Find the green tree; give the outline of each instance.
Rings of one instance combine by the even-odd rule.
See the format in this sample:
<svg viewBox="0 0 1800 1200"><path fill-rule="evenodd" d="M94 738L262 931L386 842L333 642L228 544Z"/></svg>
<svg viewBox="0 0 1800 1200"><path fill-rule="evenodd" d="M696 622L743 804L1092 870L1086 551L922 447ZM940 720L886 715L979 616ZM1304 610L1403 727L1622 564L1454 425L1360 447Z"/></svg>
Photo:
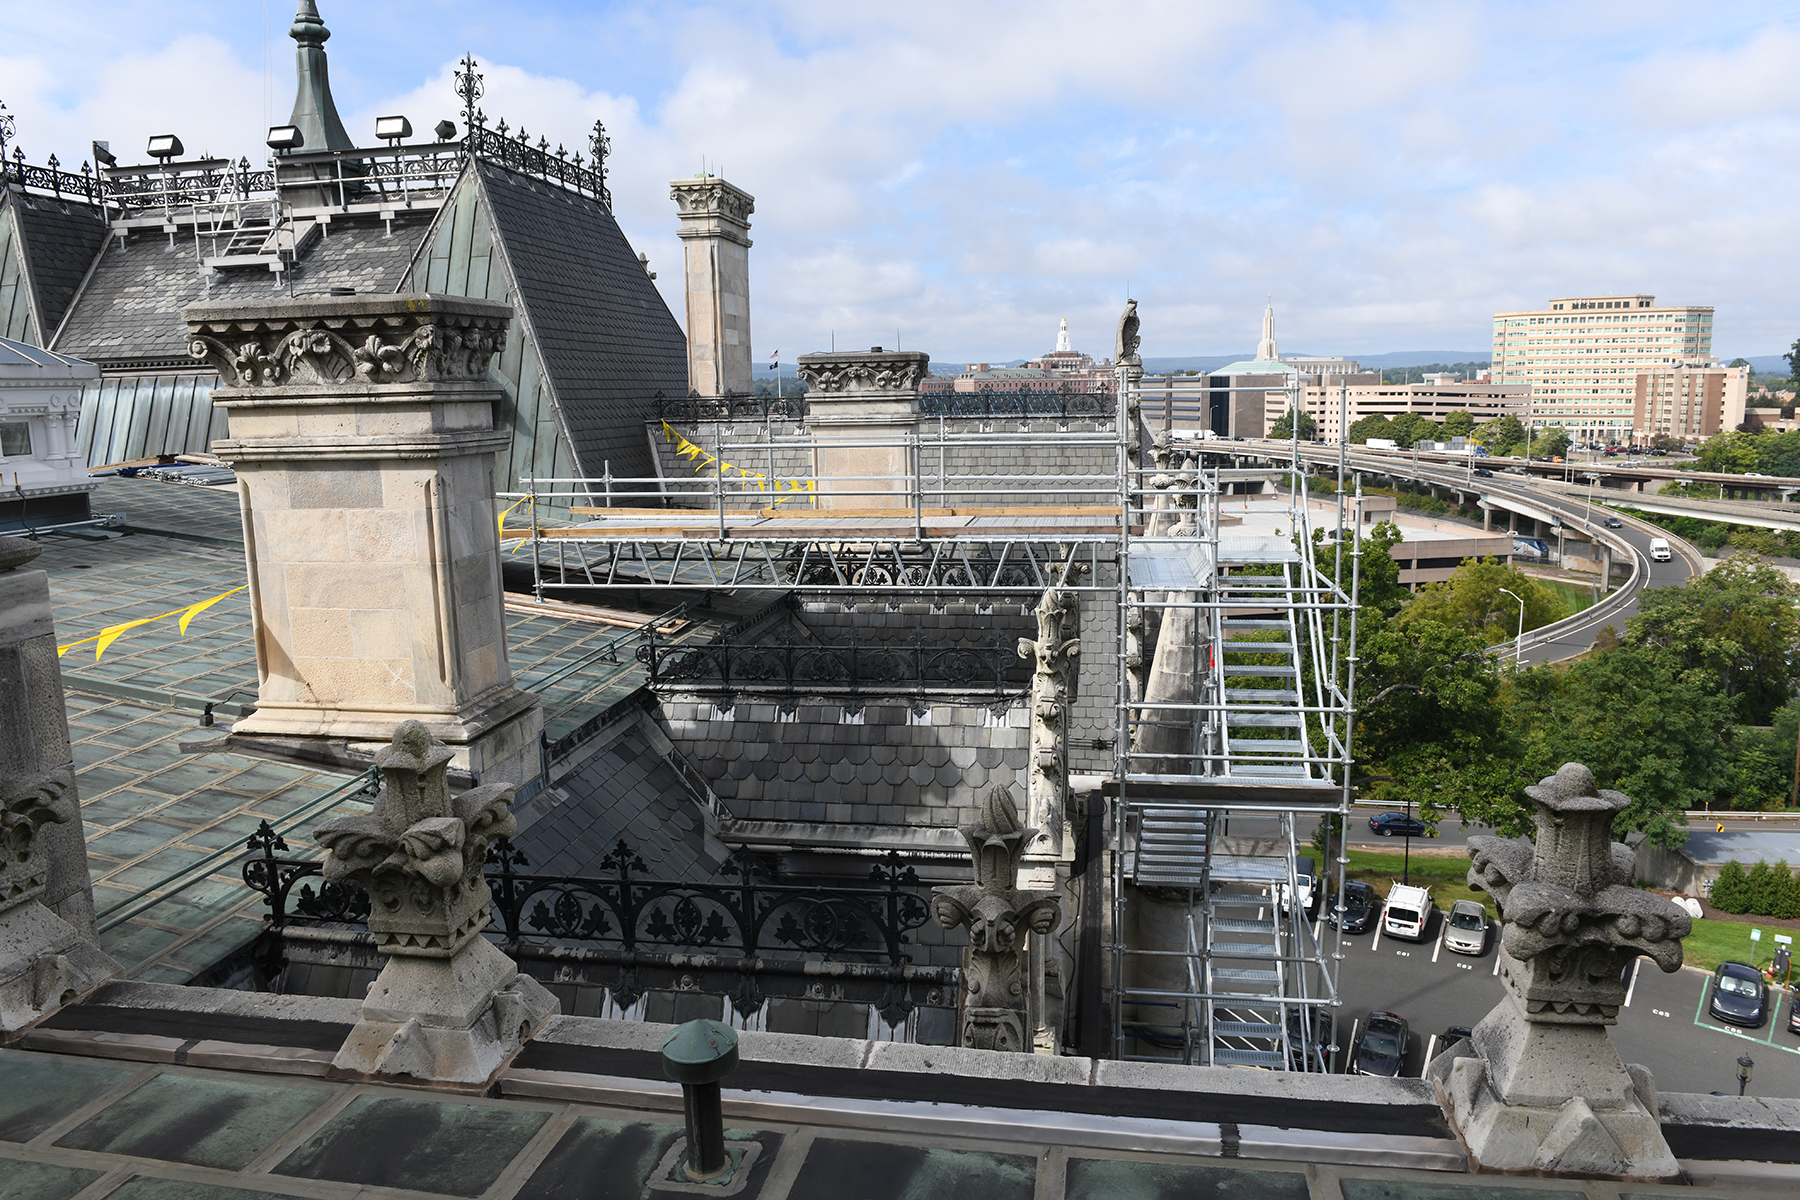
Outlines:
<svg viewBox="0 0 1800 1200"><path fill-rule="evenodd" d="M1362 536L1360 566L1355 562L1350 538L1318 546L1314 555L1316 567L1324 576L1340 583L1346 593L1350 591L1354 575L1358 583L1359 621L1359 641L1365 638L1382 622L1400 611L1410 598L1410 593L1399 581L1399 564L1391 554L1392 547L1402 542L1403 534L1393 522L1381 521L1370 527Z"/></svg>
<svg viewBox="0 0 1800 1200"><path fill-rule="evenodd" d="M1650 443L1652 448L1667 451L1678 450L1682 444L1678 439L1666 434L1658 434Z"/></svg>
<svg viewBox="0 0 1800 1200"><path fill-rule="evenodd" d="M1674 653L1658 648L1625 644L1579 657L1566 668L1542 667L1520 674L1515 685L1516 700L1509 711L1512 727L1523 745L1528 777L1542 779L1568 762L1582 762L1592 770L1600 785L1625 792L1634 802L1614 819L1614 835L1642 830L1657 846L1672 847L1684 841L1684 810L1701 807L1720 789L1726 765L1717 748L1733 722L1733 705L1706 672L1684 671Z"/></svg>
<svg viewBox="0 0 1800 1200"><path fill-rule="evenodd" d="M1746 473L1757 469L1760 462L1755 436L1739 431L1731 431L1713 435L1699 449L1697 456L1698 464L1702 470L1720 473Z"/></svg>
<svg viewBox="0 0 1800 1200"><path fill-rule="evenodd" d="M1476 635L1490 646L1516 638L1520 632L1520 602L1503 593L1506 589L1524 601L1524 630L1535 629L1569 615L1564 602L1514 567L1502 563L1490 556L1479 560L1464 560L1447 580L1424 585L1396 620L1401 627L1420 621L1432 621Z"/></svg>
<svg viewBox="0 0 1800 1200"><path fill-rule="evenodd" d="M1447 810L1508 832L1524 832L1532 824L1518 798L1525 780L1519 773L1519 755L1505 728L1503 707L1497 702L1502 686L1501 664L1478 635L1431 620L1381 623L1360 648L1356 741L1357 785L1362 794L1390 804L1412 803L1428 822Z"/></svg>
<svg viewBox="0 0 1800 1200"><path fill-rule="evenodd" d="M1348 432L1348 441L1353 444L1365 444L1369 438L1393 438L1391 421L1384 415L1372 415L1360 419L1351 425Z"/></svg>
<svg viewBox="0 0 1800 1200"><path fill-rule="evenodd" d="M1293 426L1295 411L1290 407L1269 431L1268 437L1275 439L1290 439L1293 435ZM1300 428L1299 435L1302 441L1311 441L1316 437L1317 423L1309 413L1299 413Z"/></svg>
<svg viewBox="0 0 1800 1200"><path fill-rule="evenodd" d="M1788 797L1792 765L1794 756L1791 736L1784 740L1776 731L1738 725L1720 748L1727 764L1718 802L1732 809L1752 811L1781 806Z"/></svg>
<svg viewBox="0 0 1800 1200"><path fill-rule="evenodd" d="M1639 595L1639 612L1627 621L1627 644L1669 651L1681 672L1708 676L1711 686L1737 707L1739 719L1750 724L1766 724L1774 712L1788 702L1800 677L1800 586L1752 554L1738 554L1684 585L1649 589Z"/></svg>
<svg viewBox="0 0 1800 1200"><path fill-rule="evenodd" d="M1758 457L1758 470L1767 474L1781 476L1792 476L1800 473L1800 429L1785 432L1766 434L1756 439L1756 449Z"/></svg>
<svg viewBox="0 0 1800 1200"><path fill-rule="evenodd" d="M1473 433L1476 427L1476 423L1472 414L1465 410L1458 410L1447 415L1442 426L1444 434L1450 437L1468 437Z"/></svg>
<svg viewBox="0 0 1800 1200"><path fill-rule="evenodd" d="M1714 881L1709 897L1713 906L1721 911L1732 914L1741 914L1747 911L1748 904L1746 872L1740 863L1734 859L1724 864Z"/></svg>
<svg viewBox="0 0 1800 1200"><path fill-rule="evenodd" d="M1800 379L1800 339L1796 339L1788 353L1783 356L1790 365L1790 379Z"/></svg>
<svg viewBox="0 0 1800 1200"><path fill-rule="evenodd" d="M1475 442L1497 455L1508 452L1516 447L1522 447L1526 439L1524 427L1517 417L1509 415L1483 423L1475 428L1472 435Z"/></svg>
<svg viewBox="0 0 1800 1200"><path fill-rule="evenodd" d="M1442 432L1438 426L1426 418L1416 413L1403 413L1391 419L1391 436L1400 448L1410 448L1417 442L1423 440L1437 440Z"/></svg>
<svg viewBox="0 0 1800 1200"><path fill-rule="evenodd" d="M1571 440L1566 432L1560 427L1552 427L1539 434L1532 444L1531 452L1534 457L1545 459L1552 459L1566 456L1571 445Z"/></svg>
<svg viewBox="0 0 1800 1200"><path fill-rule="evenodd" d="M1784 859L1777 864L1777 877L1773 901L1769 915L1779 919L1790 920L1800 918L1800 877L1796 877L1789 869Z"/></svg>
<svg viewBox="0 0 1800 1200"><path fill-rule="evenodd" d="M1768 915L1775 904L1778 885L1771 866L1766 860L1759 860L1748 872L1745 891L1746 897L1746 912L1759 915Z"/></svg>

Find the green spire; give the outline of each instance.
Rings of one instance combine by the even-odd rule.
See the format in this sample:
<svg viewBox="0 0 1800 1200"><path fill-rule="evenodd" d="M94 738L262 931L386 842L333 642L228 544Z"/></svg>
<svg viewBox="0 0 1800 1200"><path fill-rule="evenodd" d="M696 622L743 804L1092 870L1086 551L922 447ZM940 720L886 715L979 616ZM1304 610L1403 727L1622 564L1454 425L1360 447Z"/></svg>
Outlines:
<svg viewBox="0 0 1800 1200"><path fill-rule="evenodd" d="M347 150L356 147L337 114L330 90L325 42L331 35L319 15L315 0L299 0L298 10L289 34L297 43L297 93L290 123L300 129L303 137L302 153L330 150Z"/></svg>

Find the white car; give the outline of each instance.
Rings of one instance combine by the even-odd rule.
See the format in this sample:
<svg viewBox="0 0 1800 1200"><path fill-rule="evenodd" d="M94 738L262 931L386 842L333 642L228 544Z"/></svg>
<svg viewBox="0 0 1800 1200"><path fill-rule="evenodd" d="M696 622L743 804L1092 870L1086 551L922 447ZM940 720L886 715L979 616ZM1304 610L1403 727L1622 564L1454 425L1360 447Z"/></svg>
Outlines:
<svg viewBox="0 0 1800 1200"><path fill-rule="evenodd" d="M1314 911L1316 896L1315 865L1312 857L1296 856L1296 881L1301 910L1310 917ZM1285 915L1290 911L1289 887L1284 881L1276 889L1281 912Z"/></svg>
<svg viewBox="0 0 1800 1200"><path fill-rule="evenodd" d="M1429 888L1404 885L1396 881L1391 884L1382 919L1382 932L1388 935L1418 942L1425 941L1433 906Z"/></svg>
<svg viewBox="0 0 1800 1200"><path fill-rule="evenodd" d="M1652 561L1665 562L1672 560L1672 552L1669 542L1662 538L1652 538L1649 544L1649 553Z"/></svg>
<svg viewBox="0 0 1800 1200"><path fill-rule="evenodd" d="M1445 923L1444 947L1454 952L1479 956L1485 951L1488 923L1485 907L1478 902L1467 900L1456 900Z"/></svg>

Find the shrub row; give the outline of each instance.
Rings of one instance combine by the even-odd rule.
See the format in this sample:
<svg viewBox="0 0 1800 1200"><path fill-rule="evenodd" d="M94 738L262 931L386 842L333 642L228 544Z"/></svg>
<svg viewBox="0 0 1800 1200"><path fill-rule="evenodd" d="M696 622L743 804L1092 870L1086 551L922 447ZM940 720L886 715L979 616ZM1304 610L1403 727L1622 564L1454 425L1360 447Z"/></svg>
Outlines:
<svg viewBox="0 0 1800 1200"><path fill-rule="evenodd" d="M1710 897L1713 905L1725 913L1763 915L1783 919L1800 918L1800 880L1791 873L1785 860L1773 865L1761 860L1747 871L1738 861L1732 860L1726 863L1713 884Z"/></svg>

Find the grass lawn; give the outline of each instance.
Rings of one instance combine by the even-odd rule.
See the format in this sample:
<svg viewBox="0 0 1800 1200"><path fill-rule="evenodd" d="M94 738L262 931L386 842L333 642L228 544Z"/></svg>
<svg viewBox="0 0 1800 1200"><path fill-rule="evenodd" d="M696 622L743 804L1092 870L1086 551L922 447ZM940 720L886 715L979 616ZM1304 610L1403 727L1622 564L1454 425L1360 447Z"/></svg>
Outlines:
<svg viewBox="0 0 1800 1200"><path fill-rule="evenodd" d="M1793 936L1789 931L1777 928L1765 928L1760 942L1751 942L1750 933L1753 926L1737 922L1698 919L1693 922L1693 931L1683 942L1685 964L1713 971L1721 961L1728 960L1750 963L1759 968L1765 968L1771 963L1776 946L1772 939L1775 933ZM1795 973L1800 977L1800 964L1796 964Z"/></svg>
<svg viewBox="0 0 1800 1200"><path fill-rule="evenodd" d="M1594 601L1592 588L1580 585L1538 578L1532 578L1534 583L1552 593L1567 606L1571 615L1585 610L1593 605Z"/></svg>

